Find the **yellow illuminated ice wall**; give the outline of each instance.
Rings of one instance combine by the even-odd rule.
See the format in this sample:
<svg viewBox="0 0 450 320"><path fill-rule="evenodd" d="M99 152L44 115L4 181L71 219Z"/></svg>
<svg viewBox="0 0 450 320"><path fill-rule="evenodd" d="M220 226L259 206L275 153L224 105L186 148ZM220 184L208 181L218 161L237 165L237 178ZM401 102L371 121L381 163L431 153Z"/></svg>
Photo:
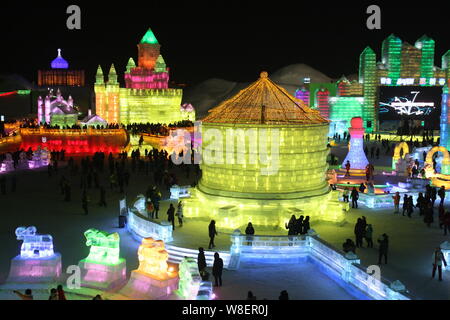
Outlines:
<svg viewBox="0 0 450 320"><path fill-rule="evenodd" d="M191 191L192 197L186 200L185 211L186 217L206 217L216 220L219 227L232 229L242 227L250 221L255 225L276 226L283 227L292 215L309 215L313 221L321 220L337 222L343 220L343 207L337 199L337 194L331 192L326 179L328 149L327 144L329 121L275 84L268 78L267 73L262 72L259 80L240 92L235 96L209 111L209 115L203 119L201 127L202 143L202 177L197 187Z"/></svg>

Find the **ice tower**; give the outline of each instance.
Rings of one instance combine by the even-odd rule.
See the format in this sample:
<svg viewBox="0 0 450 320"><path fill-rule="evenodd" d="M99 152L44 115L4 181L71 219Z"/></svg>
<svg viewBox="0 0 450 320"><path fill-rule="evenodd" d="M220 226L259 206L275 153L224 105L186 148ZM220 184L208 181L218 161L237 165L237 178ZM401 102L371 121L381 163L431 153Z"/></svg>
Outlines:
<svg viewBox="0 0 450 320"><path fill-rule="evenodd" d="M351 166L351 172L359 171L364 170L369 163L363 149L364 132L363 121L361 117L356 117L351 119L351 127L349 128L349 132L351 137L349 145L349 151L343 162L341 167L345 170L345 165L348 160Z"/></svg>
<svg viewBox="0 0 450 320"><path fill-rule="evenodd" d="M193 109L188 115L181 110L182 90L169 88L169 70L160 52L160 45L151 29L148 30L138 45L138 66L131 57L126 66L124 76L125 88L119 88L115 67L111 67L108 81L105 83L101 67L98 68L95 86L96 102L96 113L106 121L125 124L136 123L172 123L191 118L195 118Z"/></svg>

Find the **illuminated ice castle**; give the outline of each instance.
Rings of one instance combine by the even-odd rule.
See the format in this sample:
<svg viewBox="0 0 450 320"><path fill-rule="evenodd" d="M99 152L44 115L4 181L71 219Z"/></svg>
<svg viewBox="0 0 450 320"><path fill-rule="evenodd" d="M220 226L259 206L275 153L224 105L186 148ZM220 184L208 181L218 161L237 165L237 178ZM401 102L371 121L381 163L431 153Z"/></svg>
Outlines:
<svg viewBox="0 0 450 320"><path fill-rule="evenodd" d="M120 88L114 64L110 69L106 83L101 67L98 67L95 84L96 104L96 113L110 123L121 123L125 124L146 122L157 123L171 123L187 119L195 121L195 111L187 112L181 108L182 89L172 89L168 87L169 77L169 69L160 53L160 45L150 28L138 45L138 66L131 57L127 64L124 77L125 83L125 88Z"/></svg>
<svg viewBox="0 0 450 320"><path fill-rule="evenodd" d="M329 128L329 121L323 118L318 111L311 109L270 80L266 72L262 72L260 78L248 87L209 111L208 115L202 121L202 176L196 188L191 191L192 198L186 199L185 217L214 219L223 228L236 228L246 225L250 220L254 225L283 226L292 214L309 216L316 221L321 220L337 222L343 219L343 210L327 183L326 174L328 167L326 160L329 151L327 147L327 136Z"/></svg>
<svg viewBox="0 0 450 320"><path fill-rule="evenodd" d="M381 59L377 62L377 55L372 48L366 47L359 56L359 78L351 81L344 77L333 83L312 83L306 84L296 92L296 96L311 107L316 109L327 119L331 120L330 129L330 134L337 133L342 134L350 125L350 120L354 117L363 117L365 132L371 132L380 130L380 98L383 91L387 92L386 88L400 88L412 87L416 91L422 87L433 87L440 89L448 85L450 78L450 49L441 58L441 67L437 66L435 59L435 40L425 35L421 37L413 44L403 41L392 33L381 44Z"/></svg>

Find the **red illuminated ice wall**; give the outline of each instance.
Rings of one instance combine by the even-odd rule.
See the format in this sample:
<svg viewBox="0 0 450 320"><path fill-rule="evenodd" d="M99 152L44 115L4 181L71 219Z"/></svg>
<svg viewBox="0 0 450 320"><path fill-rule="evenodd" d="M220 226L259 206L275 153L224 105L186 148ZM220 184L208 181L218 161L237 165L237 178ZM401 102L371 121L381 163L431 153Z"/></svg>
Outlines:
<svg viewBox="0 0 450 320"><path fill-rule="evenodd" d="M113 153L120 153L128 141L126 131L122 129L110 130L112 129L100 130L90 130L90 132L78 130L40 129L21 129L22 143L20 148L27 150L30 148L34 150L39 147L46 148L50 151L60 151L64 149L67 155L77 155L75 154L90 155L98 152Z"/></svg>

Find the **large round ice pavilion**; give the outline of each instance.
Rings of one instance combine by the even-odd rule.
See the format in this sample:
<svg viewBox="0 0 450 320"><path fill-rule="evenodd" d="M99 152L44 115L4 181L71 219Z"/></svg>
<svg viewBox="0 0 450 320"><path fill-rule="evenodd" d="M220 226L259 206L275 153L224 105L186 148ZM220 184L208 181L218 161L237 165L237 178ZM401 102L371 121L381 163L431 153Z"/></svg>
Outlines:
<svg viewBox="0 0 450 320"><path fill-rule="evenodd" d="M202 121L202 177L187 203L185 213L187 217L208 217L216 220L221 227L236 228L246 225L249 221L257 225L274 225L283 226L292 214L310 215L313 220L339 221L343 219L342 208L338 201L330 201L332 195L326 179L328 147L327 140L329 121L323 118L318 111L311 109L270 80L266 72L262 72L258 80L234 96L210 110L208 115Z"/></svg>

